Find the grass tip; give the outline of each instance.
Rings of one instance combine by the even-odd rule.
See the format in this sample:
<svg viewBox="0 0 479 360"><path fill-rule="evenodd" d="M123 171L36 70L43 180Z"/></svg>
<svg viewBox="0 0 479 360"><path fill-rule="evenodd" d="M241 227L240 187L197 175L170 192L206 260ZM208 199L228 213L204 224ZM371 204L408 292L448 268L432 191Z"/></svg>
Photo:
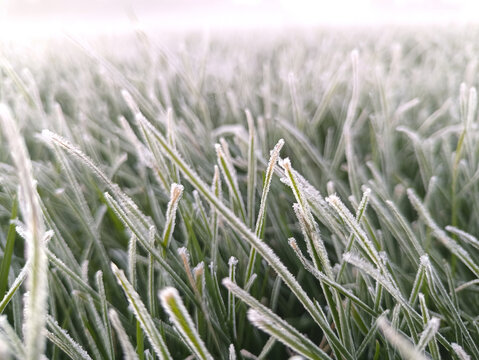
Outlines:
<svg viewBox="0 0 479 360"><path fill-rule="evenodd" d="M228 265L230 266L234 266L238 264L238 259L232 256L229 258Z"/></svg>

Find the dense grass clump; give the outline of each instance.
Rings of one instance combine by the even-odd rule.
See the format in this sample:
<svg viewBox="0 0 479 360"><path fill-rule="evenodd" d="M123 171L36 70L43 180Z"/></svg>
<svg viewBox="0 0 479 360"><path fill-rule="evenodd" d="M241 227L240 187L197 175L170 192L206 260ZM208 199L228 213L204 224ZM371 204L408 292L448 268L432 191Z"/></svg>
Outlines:
<svg viewBox="0 0 479 360"><path fill-rule="evenodd" d="M228 35L205 38L189 35L178 42L153 39L140 32L132 39L112 39L94 46L69 42L38 44L27 49L3 43L0 61L0 115L3 140L0 146L0 256L0 357L24 359L187 359L277 359L297 356L310 359L479 359L479 239L479 134L476 94L479 46L475 29L398 30L325 31L312 33Z"/></svg>

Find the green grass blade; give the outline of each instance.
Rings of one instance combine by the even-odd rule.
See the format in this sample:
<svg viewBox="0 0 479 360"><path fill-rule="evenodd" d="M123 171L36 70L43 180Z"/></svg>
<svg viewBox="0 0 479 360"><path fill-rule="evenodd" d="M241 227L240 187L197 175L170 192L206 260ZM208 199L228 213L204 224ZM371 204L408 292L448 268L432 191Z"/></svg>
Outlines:
<svg viewBox="0 0 479 360"><path fill-rule="evenodd" d="M123 351L124 360L139 360L138 356L134 349L134 348L123 326L122 325L117 312L110 308L109 314L109 318L113 327L117 333L118 339Z"/></svg>
<svg viewBox="0 0 479 360"><path fill-rule="evenodd" d="M194 352L197 358L203 360L213 360L212 356L208 351L203 341L196 330L192 320L185 307L179 295L178 291L175 288L169 287L160 291L159 296L161 300L162 306L169 316L174 326L187 342L189 346Z"/></svg>
<svg viewBox="0 0 479 360"><path fill-rule="evenodd" d="M47 324L50 331L47 332L47 337L54 345L58 347L73 360L91 360L91 358L85 350L76 342L72 338L65 330L61 328L55 320L50 316L47 319Z"/></svg>
<svg viewBox="0 0 479 360"><path fill-rule="evenodd" d="M14 198L11 212L10 223L8 231L4 254L1 265L0 272L0 298L3 298L5 295L8 283L8 277L10 269L10 266L14 248L16 232L15 228L15 224L13 222L17 217L18 202L16 198Z"/></svg>
<svg viewBox="0 0 479 360"><path fill-rule="evenodd" d="M278 340L309 358L318 359L330 359L330 357L315 345L311 341L290 325L242 289L229 279L223 279L223 285L236 296L252 308L248 312L248 317L253 324Z"/></svg>
<svg viewBox="0 0 479 360"><path fill-rule="evenodd" d="M11 153L17 170L20 183L20 206L26 225L28 239L27 244L27 256L31 263L27 281L28 295L25 299L25 344L26 360L36 360L43 354L45 347L45 338L44 333L47 311L48 281L48 264L44 240L46 231L34 178L32 166L25 143L9 110L5 105L0 104L0 120L11 149Z"/></svg>
<svg viewBox="0 0 479 360"><path fill-rule="evenodd" d="M118 269L116 265L112 263L112 270L124 292L127 298L133 312L136 318L142 327L156 354L161 360L167 360L172 358L162 335L156 327L152 318L139 296L127 279L122 270Z"/></svg>

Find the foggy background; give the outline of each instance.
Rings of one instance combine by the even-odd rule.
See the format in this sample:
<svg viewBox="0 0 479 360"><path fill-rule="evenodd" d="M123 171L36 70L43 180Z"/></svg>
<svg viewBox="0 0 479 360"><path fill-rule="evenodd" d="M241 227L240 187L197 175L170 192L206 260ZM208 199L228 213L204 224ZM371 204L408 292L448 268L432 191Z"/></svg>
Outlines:
<svg viewBox="0 0 479 360"><path fill-rule="evenodd" d="M119 33L131 30L136 24L140 24L143 28L153 30L177 30L237 28L275 28L289 26L323 26L405 24L459 24L479 22L479 1L471 0L288 0L138 0L85 0L81 1L61 0L0 0L0 29L4 37L49 35L67 32L88 33Z"/></svg>

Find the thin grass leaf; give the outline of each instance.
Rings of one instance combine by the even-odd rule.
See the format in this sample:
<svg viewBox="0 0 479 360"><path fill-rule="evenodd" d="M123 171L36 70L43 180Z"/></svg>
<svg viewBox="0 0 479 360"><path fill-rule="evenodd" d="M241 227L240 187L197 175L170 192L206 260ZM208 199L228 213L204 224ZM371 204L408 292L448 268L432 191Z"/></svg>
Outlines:
<svg viewBox="0 0 479 360"><path fill-rule="evenodd" d="M350 291L335 281L328 278L325 274L314 268L301 252L294 238L290 238L288 241L290 246L295 252L298 257L306 270L307 270L313 275L321 282L325 283L333 288L350 299L354 303L372 315L376 315L376 312L372 309L369 306ZM349 258L349 253L346 253L348 260Z"/></svg>
<svg viewBox="0 0 479 360"><path fill-rule="evenodd" d="M251 307L248 313L248 317L253 324L288 346L310 358L319 359L330 359L330 357L307 338L286 322L238 286L229 279L225 278L222 283L231 292ZM249 316L254 310L253 319Z"/></svg>
<svg viewBox="0 0 479 360"><path fill-rule="evenodd" d="M166 117L166 124L167 138L170 144L173 148L176 148L176 134L174 125L173 113L173 109L168 107ZM172 174L173 179L176 183L180 181L179 173L175 165L173 163L172 168Z"/></svg>
<svg viewBox="0 0 479 360"><path fill-rule="evenodd" d="M408 302L404 298L400 291L390 280L382 275L379 270L363 259L357 254L351 252L343 254L343 260L355 266L363 271L375 279L379 283L405 308L409 310L413 310L412 309Z"/></svg>
<svg viewBox="0 0 479 360"><path fill-rule="evenodd" d="M331 359L328 355L318 348L313 349L303 346L301 340L288 333L287 330L282 327L254 309L249 309L247 313L248 318L252 324L284 344L309 359L323 359L321 360Z"/></svg>
<svg viewBox="0 0 479 360"><path fill-rule="evenodd" d="M178 204L183 192L183 186L178 184L172 184L170 192L170 200L167 207L165 227L163 233L162 237L163 241L162 243L164 248L167 248L172 236L175 225L176 215Z"/></svg>
<svg viewBox="0 0 479 360"><path fill-rule="evenodd" d="M275 338L271 336L263 347L263 348L258 356L258 360L262 360L266 358L266 357L272 349L276 342L276 340Z"/></svg>
<svg viewBox="0 0 479 360"><path fill-rule="evenodd" d="M417 342L416 349L421 352L425 349L425 348L435 337L435 336L439 329L440 325L440 320L437 318L433 317L428 321L424 330L422 333L418 343Z"/></svg>
<svg viewBox="0 0 479 360"><path fill-rule="evenodd" d="M148 255L148 264L147 275L148 277L147 282L148 304L148 309L152 317L154 318L157 316L156 309L155 285L155 272L154 263L155 261L151 251ZM151 226L149 233L149 238L148 242L152 248L155 248L155 228Z"/></svg>
<svg viewBox="0 0 479 360"><path fill-rule="evenodd" d="M17 216L18 202L15 196L13 201L10 219L10 223L8 231L7 236L3 258L1 263L0 274L0 298L4 297L7 289L8 281L8 277L10 269L11 261L13 254L16 233L14 220L15 220ZM0 313L2 312L0 309Z"/></svg>
<svg viewBox="0 0 479 360"><path fill-rule="evenodd" d="M471 356L467 354L461 346L456 343L452 343L451 345L455 353L458 357L461 360L471 360Z"/></svg>
<svg viewBox="0 0 479 360"><path fill-rule="evenodd" d="M371 191L371 189L367 188L366 188L364 192L360 203L357 209L356 214L356 220L359 224L367 208ZM351 251L352 247L353 247L355 238L354 233L350 233L347 244L344 252L348 252ZM345 261L341 262L340 269L336 277L336 279L338 282L341 278L342 274L344 271L346 265Z"/></svg>
<svg viewBox="0 0 479 360"><path fill-rule="evenodd" d="M218 256L218 226L219 228L218 219L218 211L215 210L214 207L211 207L211 222L212 244L211 257L214 264L217 260ZM221 184L220 170L216 164L214 167L214 174L211 187L211 190L215 197L222 199Z"/></svg>
<svg viewBox="0 0 479 360"><path fill-rule="evenodd" d="M361 228L359 224L339 198L335 194L326 198L326 200L348 226L358 239L361 246L366 252L371 259L379 269L386 273L388 273L384 266L381 260L378 252L373 243L369 239L366 234Z"/></svg>
<svg viewBox="0 0 479 360"><path fill-rule="evenodd" d="M212 360L213 358L206 348L204 343L194 326L193 322L184 305L179 295L178 291L175 288L169 287L160 291L159 295L163 309L170 315L170 320L178 331L187 342L189 346L194 352L198 359L207 360Z"/></svg>
<svg viewBox="0 0 479 360"><path fill-rule="evenodd" d="M10 352L19 360L25 359L26 353L24 345L19 337L15 331L8 322L7 317L3 314L0 318L0 331L1 335L7 342L8 347L10 348Z"/></svg>
<svg viewBox="0 0 479 360"><path fill-rule="evenodd" d="M425 277L426 267L429 261L429 259L428 255L423 255L420 259L420 264L418 269L416 275L411 292L409 299L409 303L414 304L416 300L423 283Z"/></svg>
<svg viewBox="0 0 479 360"><path fill-rule="evenodd" d="M32 165L24 142L7 106L0 103L0 118L5 135L8 140L14 162L18 172L18 178L20 182L20 207L25 220L28 238L27 245L27 258L31 261L27 282L28 295L25 300L25 359L30 360L38 359L43 354L45 347L45 338L43 332L45 326L47 310L48 282L48 264L43 241L46 232L33 173Z"/></svg>
<svg viewBox="0 0 479 360"><path fill-rule="evenodd" d="M99 291L101 307L101 314L103 322L103 327L105 328L106 332L103 337L110 359L114 359L115 357L114 345L113 340L110 321L108 315L108 306L103 278L103 274L100 270L95 275L97 287Z"/></svg>
<svg viewBox="0 0 479 360"><path fill-rule="evenodd" d="M28 260L27 262L13 282L9 289L0 302L0 315L4 311L7 305L8 305L12 298L20 287L27 276L29 271L30 263Z"/></svg>
<svg viewBox="0 0 479 360"><path fill-rule="evenodd" d="M247 198L248 220L248 224L251 229L254 225L255 213L255 205L256 183L256 167L255 144L255 132L254 121L250 111L247 108L245 111L247 120L249 133L248 154L248 167L247 176L248 180L247 185Z"/></svg>
<svg viewBox="0 0 479 360"><path fill-rule="evenodd" d="M426 277L430 296L434 299L434 301L442 307L448 310L449 314L468 345L470 350L475 356L479 354L479 350L468 328L465 324L457 309L454 305L450 297L450 295L446 290L441 282L437 271L428 259L425 259ZM443 340L438 332L438 339L442 345L449 345L449 343L441 340ZM424 314L429 314L425 310Z"/></svg>
<svg viewBox="0 0 479 360"><path fill-rule="evenodd" d="M131 231L136 237L136 238L141 244L154 258L157 263L168 273L178 286L193 298L193 295L191 291L183 280L178 274L157 250L152 245L147 234L145 238L144 230L135 220L134 214L124 212L131 210L127 207L124 207L119 203L109 194L105 192L105 199L108 205L113 209L120 219Z"/></svg>
<svg viewBox="0 0 479 360"><path fill-rule="evenodd" d="M437 345L436 336L439 330L439 322L438 327L435 332L433 337L429 339L428 344L429 350L431 353L433 359L437 360L441 360L441 354L439 350L439 346ZM427 327L429 325L431 318L429 315L429 311L426 305L426 300L423 294L419 292L419 303L421 308L423 325ZM435 323L430 326L436 325ZM434 328L430 329L434 331ZM428 340L427 338L423 340ZM426 332L423 333L426 334Z"/></svg>
<svg viewBox="0 0 479 360"><path fill-rule="evenodd" d="M130 217L135 219L136 228L146 240L148 237L150 229L154 225L149 217L145 216L131 198L122 191L117 184L113 183L105 173L85 154L77 147L73 145L67 140L52 132L47 130L42 130L42 137L48 144L58 146L92 171L95 176L104 184L115 197L124 210Z"/></svg>
<svg viewBox="0 0 479 360"><path fill-rule="evenodd" d="M113 327L117 334L119 342L123 351L123 360L138 360L138 356L134 349L126 332L122 325L117 312L111 308L109 311L109 318Z"/></svg>
<svg viewBox="0 0 479 360"><path fill-rule="evenodd" d="M383 315L382 317L378 318L377 323L379 328L388 342L399 351L403 359L408 360L428 360L421 352L416 349L410 341L401 334L394 329L385 318Z"/></svg>
<svg viewBox="0 0 479 360"><path fill-rule="evenodd" d="M47 337L52 343L63 351L67 355L73 360L91 360L91 358L85 350L76 342L72 338L65 329L61 328L55 320L49 315L47 319L47 324L50 331L47 331Z"/></svg>
<svg viewBox="0 0 479 360"><path fill-rule="evenodd" d="M231 325L234 338L236 338L236 325L235 298L232 292L230 290L228 293L228 318L229 322ZM236 280L236 265L238 264L238 260L234 257L230 257L229 262L228 260L229 270L229 277L230 281L234 283Z"/></svg>
<svg viewBox="0 0 479 360"><path fill-rule="evenodd" d="M128 248L128 278L134 289L136 289L137 285L137 266L136 264L137 260L136 237L133 233L130 237Z"/></svg>
<svg viewBox="0 0 479 360"><path fill-rule="evenodd" d="M278 160L280 151L284 144L284 140L280 139L271 152L266 171L264 181L262 193L259 210L256 222L255 231L255 236L261 239L265 223L266 213L266 203L269 192L272 179L275 167ZM253 246L250 251L246 273L245 278L245 283L248 283L251 277L254 270L256 259L256 250Z"/></svg>
<svg viewBox="0 0 479 360"><path fill-rule="evenodd" d="M157 356L162 360L172 359L163 337L156 327L150 314L149 314L139 296L128 281L123 271L119 269L113 262L112 265L112 270L125 294L136 318L139 322L141 326L152 346Z"/></svg>
<svg viewBox="0 0 479 360"><path fill-rule="evenodd" d="M452 226L446 226L445 229L450 232L456 235L461 239L470 245L476 248L477 249L479 249L479 240L474 236L464 231L459 229Z"/></svg>
<svg viewBox="0 0 479 360"><path fill-rule="evenodd" d="M374 321L372 325L369 329L361 344L358 348L356 355L359 359L367 348L369 344L373 340L375 335L376 335L378 327L377 321ZM389 311L390 310L386 310L379 316L386 316Z"/></svg>
<svg viewBox="0 0 479 360"><path fill-rule="evenodd" d="M451 238L436 224L431 215L419 199L412 189L408 189L408 196L410 201L423 220L427 225L432 230L435 237L453 254L459 259L479 278L479 266L473 259L469 253L461 246Z"/></svg>
<svg viewBox="0 0 479 360"><path fill-rule="evenodd" d="M289 159L284 159L279 163L284 170L286 178L286 183L291 187L297 203L292 206L300 224L301 229L306 240L307 250L316 270L324 273L331 280L334 278L331 264L326 249L325 245L320 235L318 226L312 215L308 202L300 187L294 172L291 166ZM340 296L336 291L332 290L322 281L320 281L322 289L324 293L333 317L334 323L342 339L349 348L352 340L348 335L345 329L347 321L341 302Z"/></svg>
<svg viewBox="0 0 479 360"><path fill-rule="evenodd" d="M240 192L236 172L231 161L231 155L230 157L226 141L222 140L221 144L215 144L215 149L217 154L218 164L224 177L229 190L231 196L233 200L233 208L238 209L242 220L246 223L246 213L243 201Z"/></svg>
<svg viewBox="0 0 479 360"><path fill-rule="evenodd" d="M71 280L76 283L78 287L90 295L95 301L100 302L100 298L98 293L86 282L82 278L66 265L57 257L49 250L47 249L46 253L50 263L58 268L64 274Z"/></svg>

